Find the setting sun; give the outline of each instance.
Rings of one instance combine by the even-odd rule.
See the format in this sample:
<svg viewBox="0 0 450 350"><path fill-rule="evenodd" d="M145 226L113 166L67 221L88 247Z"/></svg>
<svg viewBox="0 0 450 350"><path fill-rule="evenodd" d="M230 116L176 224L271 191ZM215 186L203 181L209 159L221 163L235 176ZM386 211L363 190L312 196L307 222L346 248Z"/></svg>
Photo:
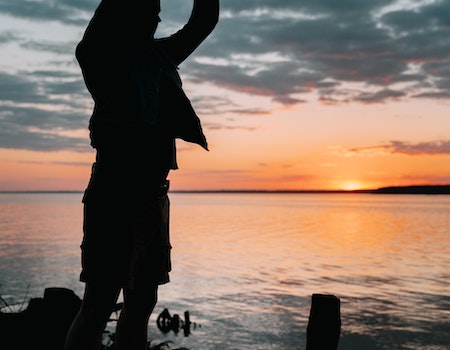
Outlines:
<svg viewBox="0 0 450 350"><path fill-rule="evenodd" d="M349 191L363 189L364 187L361 182L352 180L348 180L350 181L346 181L341 184L341 188L344 190L348 190Z"/></svg>

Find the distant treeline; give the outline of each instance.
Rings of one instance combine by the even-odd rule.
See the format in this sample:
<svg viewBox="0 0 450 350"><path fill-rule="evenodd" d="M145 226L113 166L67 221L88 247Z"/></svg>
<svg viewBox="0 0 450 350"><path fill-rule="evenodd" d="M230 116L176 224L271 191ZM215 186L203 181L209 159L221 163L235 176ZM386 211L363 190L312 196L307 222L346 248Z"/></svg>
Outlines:
<svg viewBox="0 0 450 350"><path fill-rule="evenodd" d="M450 185L433 185L429 186L399 186L385 187L370 191L370 193L391 194L450 194Z"/></svg>

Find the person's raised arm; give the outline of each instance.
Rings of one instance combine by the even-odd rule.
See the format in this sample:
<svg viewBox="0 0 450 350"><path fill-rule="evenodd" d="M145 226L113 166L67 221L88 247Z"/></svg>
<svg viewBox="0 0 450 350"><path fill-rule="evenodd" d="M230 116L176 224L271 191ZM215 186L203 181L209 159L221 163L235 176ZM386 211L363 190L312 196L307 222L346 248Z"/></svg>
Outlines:
<svg viewBox="0 0 450 350"><path fill-rule="evenodd" d="M194 0L193 9L188 22L182 29L168 38L158 39L156 41L171 57L176 65L178 65L186 59L214 29L219 19L219 0Z"/></svg>

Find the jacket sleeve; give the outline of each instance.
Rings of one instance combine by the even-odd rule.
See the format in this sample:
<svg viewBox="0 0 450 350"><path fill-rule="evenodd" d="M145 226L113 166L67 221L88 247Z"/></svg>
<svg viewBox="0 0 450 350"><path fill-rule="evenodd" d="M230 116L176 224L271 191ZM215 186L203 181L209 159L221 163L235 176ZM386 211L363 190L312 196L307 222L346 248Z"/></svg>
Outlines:
<svg viewBox="0 0 450 350"><path fill-rule="evenodd" d="M158 44L172 59L174 64L177 66L187 58L205 39L214 29L219 19L219 0L194 0L193 10L187 24L179 31L169 37L156 40Z"/></svg>

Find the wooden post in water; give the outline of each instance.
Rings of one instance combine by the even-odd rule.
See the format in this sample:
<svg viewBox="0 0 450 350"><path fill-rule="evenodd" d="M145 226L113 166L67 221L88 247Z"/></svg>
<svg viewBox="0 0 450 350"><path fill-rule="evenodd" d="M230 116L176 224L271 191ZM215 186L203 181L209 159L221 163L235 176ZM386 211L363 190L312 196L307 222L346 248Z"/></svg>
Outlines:
<svg viewBox="0 0 450 350"><path fill-rule="evenodd" d="M311 307L307 329L307 339L306 350L336 350L337 348L340 334L341 323L340 312L340 299L333 295L321 294L312 294L312 300Z"/></svg>
<svg viewBox="0 0 450 350"><path fill-rule="evenodd" d="M191 324L189 311L185 311L184 316L185 314L184 329L184 334L186 337L190 335L190 328Z"/></svg>

